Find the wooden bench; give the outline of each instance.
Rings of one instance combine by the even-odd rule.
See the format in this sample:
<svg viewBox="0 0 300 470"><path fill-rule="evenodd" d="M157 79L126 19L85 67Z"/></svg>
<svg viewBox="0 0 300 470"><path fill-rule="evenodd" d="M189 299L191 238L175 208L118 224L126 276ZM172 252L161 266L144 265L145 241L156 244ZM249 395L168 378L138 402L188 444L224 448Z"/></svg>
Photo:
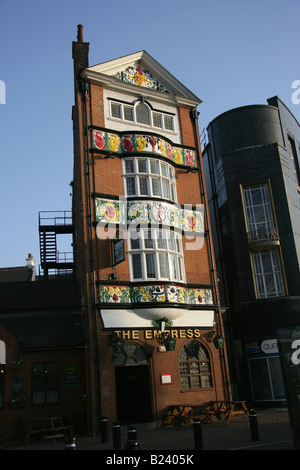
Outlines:
<svg viewBox="0 0 300 470"><path fill-rule="evenodd" d="M73 426L65 426L63 422L63 419L59 417L55 417L57 418L52 418L49 420L52 426L45 431L44 432L44 439L52 439L55 441L56 438L66 437L67 434L73 435Z"/></svg>
<svg viewBox="0 0 300 470"><path fill-rule="evenodd" d="M73 425L65 426L63 422L63 419L59 417L51 418L47 420L39 420L31 421L28 428L25 432L23 436L24 444L29 445L30 437L34 435L37 435L44 439L51 439L55 440L56 438L65 437L69 434L73 436Z"/></svg>

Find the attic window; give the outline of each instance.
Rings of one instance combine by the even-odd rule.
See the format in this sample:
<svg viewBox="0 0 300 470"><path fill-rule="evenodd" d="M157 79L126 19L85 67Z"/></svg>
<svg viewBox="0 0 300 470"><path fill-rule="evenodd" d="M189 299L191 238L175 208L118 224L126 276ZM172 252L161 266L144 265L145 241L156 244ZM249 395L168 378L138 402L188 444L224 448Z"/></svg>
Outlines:
<svg viewBox="0 0 300 470"><path fill-rule="evenodd" d="M150 116L148 108L145 104L141 103L136 106L136 119L138 123L140 123L150 125Z"/></svg>
<svg viewBox="0 0 300 470"><path fill-rule="evenodd" d="M132 105L114 101L110 101L110 114L111 118L127 121L134 123L141 124L165 130L174 132L175 130L174 115L161 112L157 110L151 110L150 107L143 103L139 103L135 106Z"/></svg>

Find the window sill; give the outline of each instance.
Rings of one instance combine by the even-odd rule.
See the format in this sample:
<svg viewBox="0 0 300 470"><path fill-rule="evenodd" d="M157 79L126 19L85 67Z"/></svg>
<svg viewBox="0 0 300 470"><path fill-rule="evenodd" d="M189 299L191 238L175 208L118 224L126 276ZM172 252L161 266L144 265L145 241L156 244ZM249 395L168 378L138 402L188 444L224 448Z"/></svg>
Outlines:
<svg viewBox="0 0 300 470"><path fill-rule="evenodd" d="M212 391L213 389L213 387L200 387L198 388L194 388L182 390L179 392L181 393L198 392L199 394L199 391Z"/></svg>

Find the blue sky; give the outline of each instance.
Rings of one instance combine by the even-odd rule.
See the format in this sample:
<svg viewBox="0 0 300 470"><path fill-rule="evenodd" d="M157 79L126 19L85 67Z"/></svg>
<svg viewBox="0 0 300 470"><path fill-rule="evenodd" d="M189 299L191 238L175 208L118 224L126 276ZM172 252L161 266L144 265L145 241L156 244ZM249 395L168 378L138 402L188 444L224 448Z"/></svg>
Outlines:
<svg viewBox="0 0 300 470"><path fill-rule="evenodd" d="M73 169L73 147L71 110L74 102L73 83L72 41L76 41L78 24L84 24L84 41L90 43L90 66L144 49L204 102L197 108L200 112L199 125L201 131L212 119L231 108L253 104L265 104L268 98L278 94L300 122L300 104L292 104L292 81L300 80L299 37L300 0L226 0L205 1L201 0L154 0L147 2L135 0L99 1L65 0L46 2L39 0L0 0L0 78L6 85L5 103L0 105L0 267L23 266L28 252L32 253L39 265L38 211L71 210L70 185ZM62 251L70 247L61 244Z"/></svg>

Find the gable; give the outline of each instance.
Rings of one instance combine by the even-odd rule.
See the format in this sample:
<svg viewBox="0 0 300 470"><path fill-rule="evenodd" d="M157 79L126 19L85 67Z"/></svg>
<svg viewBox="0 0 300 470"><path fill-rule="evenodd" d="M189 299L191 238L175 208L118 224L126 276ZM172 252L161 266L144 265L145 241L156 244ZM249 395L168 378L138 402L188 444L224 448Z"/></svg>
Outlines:
<svg viewBox="0 0 300 470"><path fill-rule="evenodd" d="M112 88L139 87L139 93L143 94L143 90L148 91L159 92L165 95L173 95L187 101L190 106L196 106L202 101L189 90L178 80L145 51L142 51L113 60L89 67L82 72L81 77L86 80L108 86Z"/></svg>

